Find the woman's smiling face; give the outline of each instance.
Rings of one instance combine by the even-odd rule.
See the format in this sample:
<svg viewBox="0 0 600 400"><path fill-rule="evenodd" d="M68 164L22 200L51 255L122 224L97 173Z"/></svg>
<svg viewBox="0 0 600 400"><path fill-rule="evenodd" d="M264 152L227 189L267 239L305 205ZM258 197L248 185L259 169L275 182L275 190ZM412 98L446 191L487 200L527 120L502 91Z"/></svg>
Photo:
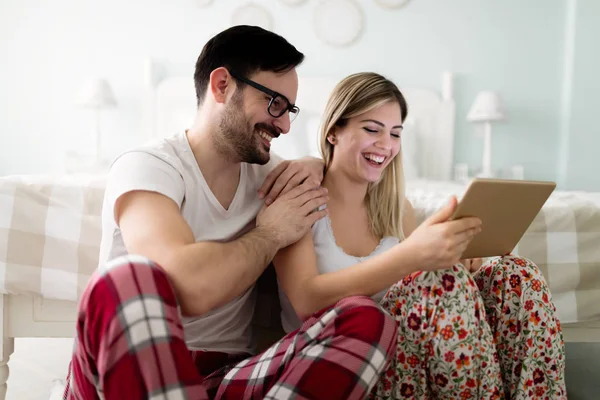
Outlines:
<svg viewBox="0 0 600 400"><path fill-rule="evenodd" d="M369 183L376 182L380 179L383 171L400 151L401 146L402 118L400 106L396 101L389 101L369 111L349 119L343 127L336 127L334 131L328 135L328 139L334 146L332 166L344 170L351 178Z"/></svg>

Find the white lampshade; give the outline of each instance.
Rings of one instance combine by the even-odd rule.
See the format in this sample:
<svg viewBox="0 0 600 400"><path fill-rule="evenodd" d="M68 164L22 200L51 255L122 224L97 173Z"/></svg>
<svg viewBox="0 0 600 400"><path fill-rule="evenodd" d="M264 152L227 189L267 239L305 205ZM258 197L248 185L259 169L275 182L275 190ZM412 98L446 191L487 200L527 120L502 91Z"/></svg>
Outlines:
<svg viewBox="0 0 600 400"><path fill-rule="evenodd" d="M504 111L502 102L499 95L495 92L489 91L481 91L477 96L467 116L467 120L475 122L494 121L504 119Z"/></svg>
<svg viewBox="0 0 600 400"><path fill-rule="evenodd" d="M105 79L94 79L96 80L91 80L85 83L81 89L78 99L78 104L83 107L92 108L109 108L114 107L117 105L114 94L110 85Z"/></svg>

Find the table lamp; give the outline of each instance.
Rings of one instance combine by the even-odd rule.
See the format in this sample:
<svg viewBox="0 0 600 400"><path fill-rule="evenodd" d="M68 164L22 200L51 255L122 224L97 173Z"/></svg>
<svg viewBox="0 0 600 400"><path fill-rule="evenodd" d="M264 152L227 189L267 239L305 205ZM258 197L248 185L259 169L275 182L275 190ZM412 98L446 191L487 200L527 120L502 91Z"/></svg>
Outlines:
<svg viewBox="0 0 600 400"><path fill-rule="evenodd" d="M477 96L467 116L467 120L473 122L483 124L484 132L484 142L482 166L482 170L478 176L481 177L493 177L493 173L491 167L491 122L504 119L504 113L502 101L497 93L492 91L481 91Z"/></svg>
<svg viewBox="0 0 600 400"><path fill-rule="evenodd" d="M93 133L95 140L95 158L97 163L102 163L102 157L101 137L100 126L100 113L102 109L113 108L117 105L114 94L110 85L105 79L95 79L87 82L83 85L80 91L78 101L78 105L84 108L92 109L95 111L94 116L95 120Z"/></svg>

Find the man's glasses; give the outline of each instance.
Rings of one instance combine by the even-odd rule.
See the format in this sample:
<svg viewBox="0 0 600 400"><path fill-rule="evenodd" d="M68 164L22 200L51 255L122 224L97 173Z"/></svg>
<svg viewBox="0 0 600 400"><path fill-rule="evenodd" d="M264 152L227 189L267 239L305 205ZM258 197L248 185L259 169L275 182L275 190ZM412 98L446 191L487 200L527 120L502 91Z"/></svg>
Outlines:
<svg viewBox="0 0 600 400"><path fill-rule="evenodd" d="M278 118L282 116L287 112L289 112L290 123L294 121L300 111L298 107L290 103L288 99L283 95L274 91L251 80L230 72L231 75L236 79L270 96L270 99L268 107L268 112L272 117Z"/></svg>

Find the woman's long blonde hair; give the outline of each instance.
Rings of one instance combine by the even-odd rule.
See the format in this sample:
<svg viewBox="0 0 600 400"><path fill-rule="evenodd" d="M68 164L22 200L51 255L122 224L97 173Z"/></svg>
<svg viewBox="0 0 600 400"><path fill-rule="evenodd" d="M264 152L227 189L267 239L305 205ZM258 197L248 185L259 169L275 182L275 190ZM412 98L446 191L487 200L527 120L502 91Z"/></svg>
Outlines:
<svg viewBox="0 0 600 400"><path fill-rule="evenodd" d="M325 162L325 172L330 167L333 156L334 146L326 139L333 129L344 127L349 119L369 111L391 101L400 104L402 122L406 118L408 110L404 97L396 85L392 82L379 74L367 72L350 75L337 84L329 98L322 120L320 128L320 146L321 154ZM403 239L402 220L405 194L404 190L404 176L400 151L391 163L385 168L379 181L369 184L365 200L372 233L378 237L393 236Z"/></svg>

